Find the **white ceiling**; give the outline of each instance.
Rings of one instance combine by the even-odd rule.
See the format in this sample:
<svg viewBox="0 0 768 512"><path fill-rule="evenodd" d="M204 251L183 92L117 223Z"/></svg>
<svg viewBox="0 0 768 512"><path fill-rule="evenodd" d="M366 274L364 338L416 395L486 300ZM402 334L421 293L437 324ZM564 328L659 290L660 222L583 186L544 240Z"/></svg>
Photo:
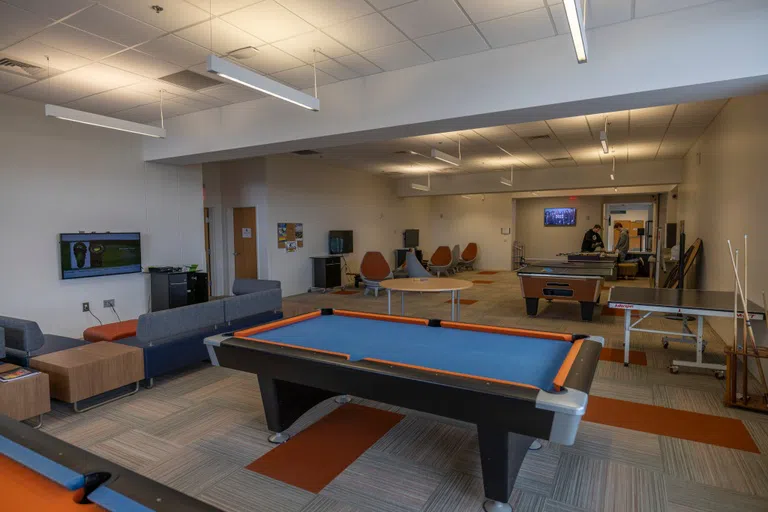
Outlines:
<svg viewBox="0 0 768 512"><path fill-rule="evenodd" d="M259 48L258 56L240 62L297 88L307 88L312 82L311 64L315 47L320 85L564 34L568 32L562 0L98 0L0 0L0 55L44 67L44 71L32 78L0 71L0 92L44 102L52 102L139 122L155 121L159 116L159 89L166 89L165 115L169 117L261 97L258 93L227 83L197 92L155 80L162 76L186 69L206 74L204 61L212 42L214 51L221 54L250 45ZM707 3L713 0L590 0L587 26L593 28ZM159 15L150 8L153 3L164 7ZM45 56L50 57L51 79L46 80L48 65ZM209 4L215 14L211 28ZM585 128L573 125L572 133Z"/></svg>
<svg viewBox="0 0 768 512"><path fill-rule="evenodd" d="M513 165L518 169L610 164L615 156L617 165L630 162L682 158L724 106L728 100L712 100L550 120L396 139L387 141L320 149L318 155L304 156L300 158L316 158L345 167L398 176L404 174L424 174L428 172L455 173L472 173L508 169ZM429 157L433 148L457 157L459 153L459 141L461 141L461 165L457 168ZM606 117L608 121L609 154L604 154L599 141L600 131L604 129ZM529 139L548 135L547 139Z"/></svg>
<svg viewBox="0 0 768 512"><path fill-rule="evenodd" d="M609 187L596 188L576 189L547 190L530 192L519 192L507 193L512 199L530 199L550 197L566 197L599 196L634 195L643 194L657 194L671 191L678 185L651 185L647 186ZM487 194L465 194L460 197L470 200L484 200Z"/></svg>

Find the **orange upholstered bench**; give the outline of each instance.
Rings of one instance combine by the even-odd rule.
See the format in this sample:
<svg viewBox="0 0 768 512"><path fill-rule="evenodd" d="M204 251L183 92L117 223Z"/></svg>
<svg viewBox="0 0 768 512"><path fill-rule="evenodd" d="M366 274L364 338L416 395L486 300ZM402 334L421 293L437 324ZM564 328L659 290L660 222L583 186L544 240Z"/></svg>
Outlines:
<svg viewBox="0 0 768 512"><path fill-rule="evenodd" d="M137 319L118 322L90 327L83 332L83 339L90 342L113 341L136 335L137 323Z"/></svg>

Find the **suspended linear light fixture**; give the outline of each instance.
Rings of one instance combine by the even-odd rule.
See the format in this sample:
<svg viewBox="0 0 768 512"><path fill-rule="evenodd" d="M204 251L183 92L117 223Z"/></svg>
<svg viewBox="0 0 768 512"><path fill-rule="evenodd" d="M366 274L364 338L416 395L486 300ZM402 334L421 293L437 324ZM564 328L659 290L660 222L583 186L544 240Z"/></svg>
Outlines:
<svg viewBox="0 0 768 512"><path fill-rule="evenodd" d="M564 5L567 19L577 59L578 64L587 63L586 14L586 0L564 0Z"/></svg>
<svg viewBox="0 0 768 512"><path fill-rule="evenodd" d="M435 159L456 167L460 166L460 159L433 148L431 151L431 157Z"/></svg>
<svg viewBox="0 0 768 512"><path fill-rule="evenodd" d="M513 187L514 166L510 166L510 175L509 179L507 179L503 177L500 178L500 182L501 184L509 187Z"/></svg>
<svg viewBox="0 0 768 512"><path fill-rule="evenodd" d="M605 121L604 130L600 132L600 142L602 149L605 154L609 153L608 139L607 134L608 119L606 115Z"/></svg>
<svg viewBox="0 0 768 512"><path fill-rule="evenodd" d="M162 127L157 127L150 125L142 124L68 108L50 104L45 104L45 113L46 116L79 123L132 133L157 138L166 138L166 130Z"/></svg>
<svg viewBox="0 0 768 512"><path fill-rule="evenodd" d="M615 156L613 156L612 159L612 170L610 176L611 180L614 181L615 179Z"/></svg>
<svg viewBox="0 0 768 512"><path fill-rule="evenodd" d="M411 183L411 188L415 190L426 192L432 191L431 190L431 182L430 173L428 173L427 176L427 184L425 185L420 184L416 183Z"/></svg>

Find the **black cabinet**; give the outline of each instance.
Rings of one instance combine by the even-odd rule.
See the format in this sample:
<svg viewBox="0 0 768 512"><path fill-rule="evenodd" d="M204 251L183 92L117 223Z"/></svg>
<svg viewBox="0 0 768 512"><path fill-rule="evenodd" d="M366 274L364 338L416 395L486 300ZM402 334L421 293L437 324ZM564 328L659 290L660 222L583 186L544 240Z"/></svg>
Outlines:
<svg viewBox="0 0 768 512"><path fill-rule="evenodd" d="M162 273L154 272L150 274L151 290L151 311L159 311L208 301L208 274L201 272L174 272Z"/></svg>
<svg viewBox="0 0 768 512"><path fill-rule="evenodd" d="M326 289L330 289L341 286L342 282L341 269L341 256L319 256L317 257L311 257L313 265L313 281L312 288Z"/></svg>

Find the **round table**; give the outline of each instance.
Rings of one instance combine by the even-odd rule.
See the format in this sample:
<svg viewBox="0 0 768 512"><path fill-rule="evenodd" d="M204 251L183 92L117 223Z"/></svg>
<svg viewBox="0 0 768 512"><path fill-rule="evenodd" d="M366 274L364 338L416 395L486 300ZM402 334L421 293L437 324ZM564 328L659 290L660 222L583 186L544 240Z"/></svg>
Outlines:
<svg viewBox="0 0 768 512"><path fill-rule="evenodd" d="M473 287L473 282L460 279L431 277L433 278L413 278L393 279L382 281L379 286L387 290L388 298L388 314L392 314L391 310L392 306L391 295L392 291L401 291L401 314L404 315L404 297L406 292L423 292L428 293L451 292L451 320L458 321L460 316L460 291Z"/></svg>

